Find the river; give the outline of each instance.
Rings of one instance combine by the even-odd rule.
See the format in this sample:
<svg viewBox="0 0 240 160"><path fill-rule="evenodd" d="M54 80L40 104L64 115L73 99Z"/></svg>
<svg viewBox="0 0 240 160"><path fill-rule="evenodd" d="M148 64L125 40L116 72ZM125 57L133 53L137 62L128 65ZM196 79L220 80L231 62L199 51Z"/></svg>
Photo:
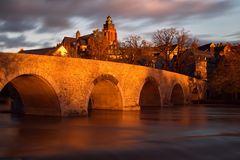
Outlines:
<svg viewBox="0 0 240 160"><path fill-rule="evenodd" d="M101 159L108 160L153 160L166 159L189 160L193 159L200 160L211 160L215 159L240 160L240 106L218 105L193 105L191 106L162 108L161 110L145 110L141 112L133 111L128 112L114 111L104 111L98 110L92 111L89 117L62 118L40 117L29 116L17 117L7 113L0 113L0 160L32 160L50 159L54 160L58 159L65 160L85 159L90 160Z"/></svg>

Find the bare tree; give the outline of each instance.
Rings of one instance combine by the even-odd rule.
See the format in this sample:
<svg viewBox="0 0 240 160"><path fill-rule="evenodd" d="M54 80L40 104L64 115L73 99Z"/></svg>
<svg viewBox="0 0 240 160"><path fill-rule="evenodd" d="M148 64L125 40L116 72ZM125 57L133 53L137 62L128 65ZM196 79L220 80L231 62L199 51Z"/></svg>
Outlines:
<svg viewBox="0 0 240 160"><path fill-rule="evenodd" d="M146 65L150 63L147 61L151 61L150 58L152 52L151 51L151 47L150 43L149 43L145 40L143 40L140 36L136 35L129 35L131 36L127 37L125 41L121 43L120 48L121 54L122 52L123 60L124 62L132 64L139 64L141 60L145 60L144 64L142 65Z"/></svg>
<svg viewBox="0 0 240 160"><path fill-rule="evenodd" d="M166 66L163 68L167 69L171 69L169 67L170 60L169 56L172 51L177 47L177 54L174 60L175 60L174 65L172 68L173 70L178 71L179 71L179 62L181 58L186 51L186 50L190 48L193 41L188 32L183 29L182 30L178 30L175 28L171 28L167 29L157 30L153 35L153 41L158 50L163 57L163 58L165 61Z"/></svg>
<svg viewBox="0 0 240 160"><path fill-rule="evenodd" d="M175 28L171 28L167 29L157 30L153 35L153 42L158 49L161 55L162 54L164 56L165 64L166 64L165 69L168 69L169 59L168 55L169 57L170 52L172 49L173 44L176 43L176 39L177 31Z"/></svg>
<svg viewBox="0 0 240 160"><path fill-rule="evenodd" d="M179 51L180 53L177 58L177 72L189 75L189 76L193 76L194 72L195 72L195 68L196 58L195 53L197 52L199 45L199 41L196 39L191 39L190 47L189 44L186 46L183 47L186 48L183 52Z"/></svg>
<svg viewBox="0 0 240 160"><path fill-rule="evenodd" d="M141 51L140 49L141 53L139 59L140 60L144 60L145 62L145 64L143 65L152 67L154 66L153 62L154 64L153 60L155 59L153 54L154 52L154 48L153 48L151 43L145 40L142 40L141 45Z"/></svg>
<svg viewBox="0 0 240 160"><path fill-rule="evenodd" d="M176 60L175 71L179 72L180 71L180 67L179 67L181 60L181 56L182 58L185 53L186 53L187 49L190 49L191 47L192 42L192 38L190 38L190 36L187 31L184 30L186 29L181 29L183 30L179 30L176 32L177 48L177 56Z"/></svg>

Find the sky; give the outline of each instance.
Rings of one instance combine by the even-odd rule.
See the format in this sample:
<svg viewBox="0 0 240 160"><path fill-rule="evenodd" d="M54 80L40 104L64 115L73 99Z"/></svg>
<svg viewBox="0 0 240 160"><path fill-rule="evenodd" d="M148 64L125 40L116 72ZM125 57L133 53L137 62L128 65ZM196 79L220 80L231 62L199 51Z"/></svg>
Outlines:
<svg viewBox="0 0 240 160"><path fill-rule="evenodd" d="M108 15L112 16L113 22L117 28L119 40L122 41L129 35L139 35L144 39L151 41L153 32L166 28L173 27L179 29L183 28L191 34L193 38L198 38L201 43L216 42L239 42L240 38L240 0L0 0L0 51L7 52L16 52L22 49L32 49L56 46L56 44L61 42L64 36L74 36L78 29L82 35L92 33L96 28L101 29Z"/></svg>

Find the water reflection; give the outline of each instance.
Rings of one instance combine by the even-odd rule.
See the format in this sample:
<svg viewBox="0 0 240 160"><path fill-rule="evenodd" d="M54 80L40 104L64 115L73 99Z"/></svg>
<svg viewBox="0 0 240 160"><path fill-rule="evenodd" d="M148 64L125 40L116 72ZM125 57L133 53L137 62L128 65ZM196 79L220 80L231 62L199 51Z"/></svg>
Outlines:
<svg viewBox="0 0 240 160"><path fill-rule="evenodd" d="M141 111L141 115L140 116L142 120L151 120L162 121L170 123L176 123L182 125L188 126L189 125L203 125L207 124L208 117L207 116L207 108L202 106L200 106L193 108L189 106L176 106L178 107L173 107L163 108L160 110L145 110Z"/></svg>
<svg viewBox="0 0 240 160"><path fill-rule="evenodd" d="M129 159L137 157L131 157L132 154L143 160L145 154L155 154L157 157L161 148L161 154L167 154L175 147L175 152L180 153L182 149L190 156L194 156L194 147L198 148L200 142L205 147L211 144L217 148L223 139L230 136L233 139L223 143L224 145L228 144L234 146L240 143L239 137L240 129L239 125L240 115L240 108L217 107L195 106L185 106L183 107L175 107L163 108L160 110L144 110L140 112L134 111L128 112L93 110L89 117L81 118L65 118L35 117L28 116L22 117L15 117L9 114L0 114L0 157L50 157L59 157L63 156L68 157L71 155L81 156L87 154L91 157L92 153L97 153L103 157L107 155L117 154L119 156L112 159L117 159L123 155L129 154ZM235 148L230 147L231 151L235 153ZM213 141L210 137L214 137L217 141ZM189 144L193 150L188 150Z"/></svg>

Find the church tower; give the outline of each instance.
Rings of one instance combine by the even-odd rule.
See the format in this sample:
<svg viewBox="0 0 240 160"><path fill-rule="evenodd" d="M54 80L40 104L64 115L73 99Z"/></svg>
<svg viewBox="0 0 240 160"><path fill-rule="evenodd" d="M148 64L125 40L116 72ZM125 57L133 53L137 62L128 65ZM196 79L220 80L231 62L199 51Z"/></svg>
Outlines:
<svg viewBox="0 0 240 160"><path fill-rule="evenodd" d="M108 41L109 45L116 45L117 43L117 32L115 26L112 21L112 18L109 16L108 16L106 21L104 25L103 23L103 27L102 31L103 35L106 39Z"/></svg>

